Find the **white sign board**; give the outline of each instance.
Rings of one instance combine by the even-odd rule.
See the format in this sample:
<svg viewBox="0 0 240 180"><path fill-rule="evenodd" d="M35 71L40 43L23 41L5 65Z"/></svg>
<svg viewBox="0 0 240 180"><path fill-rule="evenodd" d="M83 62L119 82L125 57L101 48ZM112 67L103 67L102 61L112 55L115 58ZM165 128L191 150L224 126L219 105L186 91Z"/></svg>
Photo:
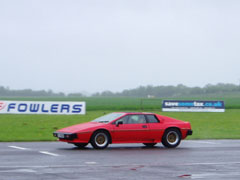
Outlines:
<svg viewBox="0 0 240 180"><path fill-rule="evenodd" d="M86 114L86 103L84 102L61 102L55 101L57 102L41 101L8 101L0 100L0 114L53 114L60 115L62 114L66 115L81 114Z"/></svg>
<svg viewBox="0 0 240 180"><path fill-rule="evenodd" d="M187 101L181 100L163 100L162 105L162 111L171 112L225 112L225 108L224 101L203 101L185 100Z"/></svg>

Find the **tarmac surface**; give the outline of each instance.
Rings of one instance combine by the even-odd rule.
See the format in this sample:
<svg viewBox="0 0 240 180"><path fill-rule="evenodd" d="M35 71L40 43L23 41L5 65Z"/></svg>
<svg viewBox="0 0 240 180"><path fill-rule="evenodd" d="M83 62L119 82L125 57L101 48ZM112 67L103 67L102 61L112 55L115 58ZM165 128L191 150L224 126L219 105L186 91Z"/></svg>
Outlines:
<svg viewBox="0 0 240 180"><path fill-rule="evenodd" d="M160 144L153 148L147 148L140 144L118 144L110 145L106 150L95 150L89 145L84 149L75 148L73 145L60 142L22 142L0 143L0 180L52 180L81 179L88 179L93 180L98 179L145 179L163 180L174 179L209 179L213 180L228 179L240 179L240 140L186 140L181 142L180 146L175 149L169 149L165 148Z"/></svg>

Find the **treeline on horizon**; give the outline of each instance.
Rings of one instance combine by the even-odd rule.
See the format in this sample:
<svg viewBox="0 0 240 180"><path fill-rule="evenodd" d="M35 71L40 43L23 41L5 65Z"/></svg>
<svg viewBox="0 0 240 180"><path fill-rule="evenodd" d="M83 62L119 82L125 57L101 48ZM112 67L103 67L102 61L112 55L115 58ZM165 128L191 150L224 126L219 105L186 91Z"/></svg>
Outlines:
<svg viewBox="0 0 240 180"><path fill-rule="evenodd" d="M172 98L170 97L192 96L196 96L212 94L220 95L223 94L230 94L240 92L240 86L238 85L226 83L219 83L215 85L209 84L203 87L190 87L180 84L176 86L142 86L132 89L124 90L121 92L116 92L116 93L109 91L105 91L92 94L90 97L143 97L141 98L148 97L154 97L158 98L167 97ZM56 93L51 90L45 91L47 90L38 90L38 91L30 89L18 90L11 90L10 88L6 88L0 85L0 97L87 97L81 93L72 93L66 94L62 92Z"/></svg>

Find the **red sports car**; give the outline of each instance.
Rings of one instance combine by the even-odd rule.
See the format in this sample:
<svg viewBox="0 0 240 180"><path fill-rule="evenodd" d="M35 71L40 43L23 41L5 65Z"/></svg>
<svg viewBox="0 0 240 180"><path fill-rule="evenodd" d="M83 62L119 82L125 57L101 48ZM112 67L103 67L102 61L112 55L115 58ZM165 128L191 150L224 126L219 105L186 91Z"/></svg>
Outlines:
<svg viewBox="0 0 240 180"><path fill-rule="evenodd" d="M118 112L108 114L98 118L90 122L84 123L79 124L61 129L52 134L56 137L61 141L71 143L81 148L85 147L89 142L95 149L102 149L106 148L109 144L114 143L143 143L145 146L152 147L161 141L165 147L172 148L177 147L180 143L182 139L185 139L188 135L192 135L192 132L190 123L178 120L168 117L152 113L138 113Z"/></svg>

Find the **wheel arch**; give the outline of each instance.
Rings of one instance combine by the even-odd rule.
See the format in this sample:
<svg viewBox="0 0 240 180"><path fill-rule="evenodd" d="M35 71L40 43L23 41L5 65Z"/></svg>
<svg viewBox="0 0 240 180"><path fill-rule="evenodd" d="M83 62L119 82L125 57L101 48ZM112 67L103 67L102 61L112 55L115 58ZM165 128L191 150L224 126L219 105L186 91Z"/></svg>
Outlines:
<svg viewBox="0 0 240 180"><path fill-rule="evenodd" d="M89 142L91 141L92 137L94 134L95 133L99 131L103 131L107 133L110 139L109 145L110 144L112 143L112 139L111 134L107 129L101 128L99 129L98 129L94 131L93 132L91 135Z"/></svg>
<svg viewBox="0 0 240 180"><path fill-rule="evenodd" d="M180 128L176 126L173 126L169 127L165 129L163 134L165 134L166 131L170 129L176 129L180 132L181 138L182 140L182 133Z"/></svg>

